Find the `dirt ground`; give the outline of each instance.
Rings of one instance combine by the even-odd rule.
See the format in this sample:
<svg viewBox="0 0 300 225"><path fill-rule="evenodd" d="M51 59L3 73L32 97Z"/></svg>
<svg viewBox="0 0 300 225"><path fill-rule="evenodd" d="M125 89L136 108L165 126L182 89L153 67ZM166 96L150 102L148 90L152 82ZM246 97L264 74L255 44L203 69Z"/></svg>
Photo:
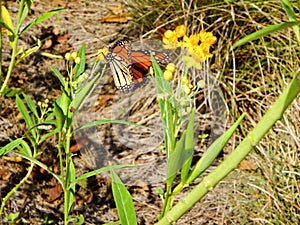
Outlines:
<svg viewBox="0 0 300 225"><path fill-rule="evenodd" d="M116 125L108 125L99 127L95 130L87 130L89 137L93 139L93 143L80 151L75 159L75 164L79 174L106 165L109 160L115 163L147 163L146 167L133 170L120 171L120 175L133 197L138 218L140 224L154 224L161 208L161 201L154 188L164 188L165 156L158 150L163 141L160 129L159 112L151 83L133 95L127 94L120 96L115 90L111 77L105 76L102 84L86 102L88 108L100 99L101 103L96 113L88 113L84 110L78 114L78 123L94 119L104 119L119 118L154 126L142 134L140 130L135 130ZM29 14L28 20L35 19L44 12L52 9L57 4L61 4L66 10L38 25L22 36L19 45L27 47L36 43L37 39L44 40L41 52L62 55L71 51L78 51L84 42L87 47L87 68L90 68L98 49L112 42L124 38L122 34L129 26L128 22L118 23L99 22L109 13L108 7L122 7L115 1L76 1L50 0L52 1L36 1ZM37 167L30 179L11 198L5 206L5 215L15 212L21 212L21 219L20 224L44 224L47 219L55 224L62 224L63 212L62 196L53 197L53 193L57 187L57 181ZM47 98L52 102L61 92L58 80L50 69L51 64L63 71L65 67L64 60L58 59L50 59L40 54L35 54L28 57L15 67L9 86L20 88L36 102L43 101ZM102 224L118 220L110 188L110 181L109 174L101 174L89 180L85 186L79 187L72 215L83 215L85 219L85 224ZM218 194L226 183L231 181L224 181L185 216L177 224L224 224L224 213L227 206L225 197ZM26 129L15 102L15 98L2 98L0 106L0 147L9 142L8 138L14 138L22 136ZM29 163L10 155L0 160L0 183L1 199L25 174ZM43 150L40 160L54 168L58 165L57 151L54 144L56 140L50 140L42 146ZM3 64L5 73L9 65L10 53L7 40L4 40ZM18 7L15 1L3 1L15 20ZM129 110L130 114L117 114L124 109ZM223 205L215 205L218 201L223 201ZM6 224L5 218L0 224ZM138 40L138 36L132 36Z"/></svg>

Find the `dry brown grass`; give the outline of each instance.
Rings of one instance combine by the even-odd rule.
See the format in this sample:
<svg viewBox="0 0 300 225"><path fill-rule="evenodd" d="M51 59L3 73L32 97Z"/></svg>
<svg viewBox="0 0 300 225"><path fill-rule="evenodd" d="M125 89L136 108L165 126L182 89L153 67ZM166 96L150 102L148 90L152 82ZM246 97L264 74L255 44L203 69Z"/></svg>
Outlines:
<svg viewBox="0 0 300 225"><path fill-rule="evenodd" d="M292 29L285 30L263 38L243 46L233 52L231 48L232 44L246 35L254 32L268 25L288 21L286 14L280 5L279 1L239 1L228 4L224 3L207 5L196 5L187 1L176 1L172 7L177 9L175 14L164 1L142 1L145 7L135 1L130 1L135 3L136 9L132 9L132 15L137 15L139 24L145 29L143 37L155 37L154 35L160 28L171 29L182 23L188 26L190 33L196 33L202 27L206 30L211 31L219 38L213 52L215 57L211 60L211 68L219 82L224 94L233 120L243 112L247 113L239 139L256 124L290 81L292 72L296 71L299 67L299 47L296 42ZM255 167L248 170L236 170L200 203L201 207L206 207L208 211L202 210L199 217L205 217L200 221L213 221L224 224L297 224L300 220L300 158L299 154L300 144L300 102L298 98L285 113L284 117L278 122L247 159ZM232 142L230 147L225 150L230 152L239 142Z"/></svg>

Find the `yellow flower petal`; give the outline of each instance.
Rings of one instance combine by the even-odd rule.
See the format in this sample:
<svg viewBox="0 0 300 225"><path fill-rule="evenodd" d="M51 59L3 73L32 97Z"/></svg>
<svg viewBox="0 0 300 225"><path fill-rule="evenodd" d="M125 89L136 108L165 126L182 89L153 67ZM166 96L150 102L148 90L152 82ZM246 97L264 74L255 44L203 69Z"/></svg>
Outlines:
<svg viewBox="0 0 300 225"><path fill-rule="evenodd" d="M175 29L176 36L179 38L183 37L186 33L186 29L185 25L179 25L181 26L177 26Z"/></svg>

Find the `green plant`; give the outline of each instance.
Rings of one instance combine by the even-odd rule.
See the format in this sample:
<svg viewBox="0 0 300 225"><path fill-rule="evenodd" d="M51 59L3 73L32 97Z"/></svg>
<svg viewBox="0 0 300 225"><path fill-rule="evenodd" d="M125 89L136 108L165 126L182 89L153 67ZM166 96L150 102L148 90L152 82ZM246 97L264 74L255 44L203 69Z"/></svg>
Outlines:
<svg viewBox="0 0 300 225"><path fill-rule="evenodd" d="M190 108L190 117L181 117L183 108L181 102L184 97L179 99L177 96L183 97L184 92L174 92L171 87L170 83L164 78L164 74L159 67L157 63L153 60L157 92L161 113L161 117L164 128L164 140L168 164L167 169L166 191L158 190L163 202L162 212L159 216L159 222L155 223L162 225L174 223L189 210L204 196L232 171L236 168L239 164L253 149L283 115L285 111L291 104L300 92L300 71L294 73L292 80L286 89L254 128L225 160L212 172L203 178L201 182L182 199L178 203L173 206L174 197L204 172L213 161L226 144L233 133L243 118L245 114L240 117L234 125L211 145L205 152L200 160L191 169L191 163L193 155L193 151L194 115L195 109ZM293 27L299 24L299 22L288 22L277 25L269 26L238 41L233 47L236 48L250 41L275 32L288 27ZM173 188L174 182L174 178L180 175L180 183ZM187 119L190 121L185 129L182 128L182 122ZM187 76L188 71L183 71L181 77ZM179 130L181 130L181 136L177 135Z"/></svg>
<svg viewBox="0 0 300 225"><path fill-rule="evenodd" d="M52 10L43 14L38 18L22 28L31 6L34 0L21 0L19 3L18 15L15 26L13 25L11 17L7 9L1 4L1 20L0 25L5 27L7 35L8 36L10 45L12 49L12 53L9 66L7 73L4 77L4 81L2 81L3 77L0 72L0 96L2 96L11 91L10 89L6 89L14 67L24 58L37 51L41 46L41 42L42 41L38 40L37 45L28 49L19 48L18 43L20 36L26 32L31 28L63 10L63 9L59 8L59 9ZM0 33L1 39L0 37L1 43L0 50L2 53L2 32ZM2 59L0 56L0 69L2 72Z"/></svg>
<svg viewBox="0 0 300 225"><path fill-rule="evenodd" d="M133 125L133 123L123 121L103 120L97 120L74 129L73 126L74 114L99 80L104 72L105 66L100 74L95 72L99 65L98 61L94 64L91 75L94 78L87 82L87 74L84 73L85 69L85 46L82 46L78 54L67 54L68 64L68 77L64 78L60 72L55 67L51 67L53 71L60 81L62 90L62 94L50 107L47 99L44 103L38 104L40 108L38 109L31 98L25 94L21 94L25 100L26 105L18 94L16 97L17 105L26 123L28 130L23 137L13 140L8 144L0 149L0 157L10 152L22 157L30 161L30 165L26 175L3 199L1 204L0 215L2 215L5 205L8 200L15 192L28 178L34 166L36 165L44 169L52 175L58 181L62 188L64 196L64 224L68 224L71 221L77 224L82 224L85 219L81 216L70 216L76 190L75 189L76 184L81 181L97 174L115 169L127 167L133 165L110 165L84 174L76 178L76 172L73 161L74 154L70 153L71 137L78 131L88 127L114 122ZM46 165L37 158L43 153L40 147L43 142L48 138L54 135L58 136L56 146L58 151L59 161L59 173L55 173Z"/></svg>

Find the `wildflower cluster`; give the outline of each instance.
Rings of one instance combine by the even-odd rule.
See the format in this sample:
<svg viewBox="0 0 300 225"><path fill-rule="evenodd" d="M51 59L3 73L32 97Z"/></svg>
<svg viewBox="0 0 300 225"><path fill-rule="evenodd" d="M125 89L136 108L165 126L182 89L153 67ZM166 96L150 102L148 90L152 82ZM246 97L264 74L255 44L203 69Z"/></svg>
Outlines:
<svg viewBox="0 0 300 225"><path fill-rule="evenodd" d="M78 64L80 63L80 57L78 57L78 53L76 52L69 53L69 52L65 54L65 59L68 61L72 59L72 61L73 59L75 63Z"/></svg>
<svg viewBox="0 0 300 225"><path fill-rule="evenodd" d="M86 73L83 73L78 76L74 74L76 74L76 69L77 71L80 63L81 63L81 59L78 55L78 53L74 51L74 52L71 53L69 52L65 54L65 58L67 61L67 70L69 78L70 84L75 92L79 87L80 84L87 80L88 76Z"/></svg>
<svg viewBox="0 0 300 225"><path fill-rule="evenodd" d="M182 47L188 50L189 54L193 57L194 61L200 62L204 62L207 58L212 57L212 53L209 53L210 46L217 42L217 38L210 32L206 32L202 29L199 33L188 36L186 34L186 29L185 25L180 25L175 28L175 30L167 30L164 34L163 41L165 44L165 48L172 49L174 49L178 47Z"/></svg>

